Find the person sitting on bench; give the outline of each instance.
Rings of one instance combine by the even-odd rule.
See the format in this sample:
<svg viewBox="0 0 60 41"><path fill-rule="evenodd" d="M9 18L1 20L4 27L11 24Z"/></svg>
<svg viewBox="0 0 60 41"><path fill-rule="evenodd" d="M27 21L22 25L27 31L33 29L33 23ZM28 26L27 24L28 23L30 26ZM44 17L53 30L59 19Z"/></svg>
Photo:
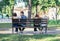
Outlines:
<svg viewBox="0 0 60 41"><path fill-rule="evenodd" d="M18 32L18 21L17 14L15 13L11 14L13 15L12 18L12 26L15 27L15 32Z"/></svg>
<svg viewBox="0 0 60 41"><path fill-rule="evenodd" d="M20 28L19 28L21 32L22 34L26 26L27 18L24 14L23 10L21 13L20 23L19 24Z"/></svg>
<svg viewBox="0 0 60 41"><path fill-rule="evenodd" d="M38 14L36 14L36 15L33 22L34 22L34 32L35 30L34 34L37 30L37 26L39 30L40 30L39 26L40 28L40 18Z"/></svg>

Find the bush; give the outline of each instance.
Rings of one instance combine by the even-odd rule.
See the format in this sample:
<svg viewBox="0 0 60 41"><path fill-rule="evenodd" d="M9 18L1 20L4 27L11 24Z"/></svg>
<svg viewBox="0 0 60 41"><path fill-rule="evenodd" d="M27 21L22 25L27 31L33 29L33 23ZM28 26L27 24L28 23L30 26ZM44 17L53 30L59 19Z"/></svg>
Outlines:
<svg viewBox="0 0 60 41"><path fill-rule="evenodd" d="M50 25L60 25L60 20L49 20L48 23Z"/></svg>

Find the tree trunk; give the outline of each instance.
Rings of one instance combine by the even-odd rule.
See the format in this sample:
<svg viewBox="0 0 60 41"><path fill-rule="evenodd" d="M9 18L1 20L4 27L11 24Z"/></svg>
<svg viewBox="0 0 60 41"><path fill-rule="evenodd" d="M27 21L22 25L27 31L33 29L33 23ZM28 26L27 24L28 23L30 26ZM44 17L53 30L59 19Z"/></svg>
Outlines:
<svg viewBox="0 0 60 41"><path fill-rule="evenodd" d="M37 4L36 6L36 15L37 13Z"/></svg>
<svg viewBox="0 0 60 41"><path fill-rule="evenodd" d="M56 19L57 21L57 17L58 13L57 14L58 10L57 11L58 7L56 5Z"/></svg>
<svg viewBox="0 0 60 41"><path fill-rule="evenodd" d="M29 0L29 4L28 7L29 5L28 9L29 7L28 13L28 17L30 20L31 16L31 0Z"/></svg>

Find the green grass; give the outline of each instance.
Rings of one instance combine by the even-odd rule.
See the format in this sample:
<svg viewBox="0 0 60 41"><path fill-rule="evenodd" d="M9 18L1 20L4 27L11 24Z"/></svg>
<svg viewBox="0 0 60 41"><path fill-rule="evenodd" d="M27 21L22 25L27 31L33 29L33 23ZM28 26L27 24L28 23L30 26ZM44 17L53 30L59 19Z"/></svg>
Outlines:
<svg viewBox="0 0 60 41"><path fill-rule="evenodd" d="M11 28L12 26L12 24L10 23L0 23L0 28Z"/></svg>
<svg viewBox="0 0 60 41"><path fill-rule="evenodd" d="M51 25L60 25L60 20L48 20L48 24Z"/></svg>
<svg viewBox="0 0 60 41"><path fill-rule="evenodd" d="M60 41L60 37L59 39L60 35L47 35L49 34L43 35L45 34L41 35L43 34L37 35L21 35L17 34L19 35L15 34L13 35L11 34L0 34L0 41Z"/></svg>

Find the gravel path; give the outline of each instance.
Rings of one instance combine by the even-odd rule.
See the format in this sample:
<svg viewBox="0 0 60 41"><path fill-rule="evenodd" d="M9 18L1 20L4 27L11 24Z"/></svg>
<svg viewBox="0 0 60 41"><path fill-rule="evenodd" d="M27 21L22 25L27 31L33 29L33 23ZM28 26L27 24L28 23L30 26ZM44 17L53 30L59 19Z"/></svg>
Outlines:
<svg viewBox="0 0 60 41"><path fill-rule="evenodd" d="M0 28L0 34L12 34L12 28L7 29L9 28ZM26 35L33 35L34 33L34 32L33 28L26 28L23 32L22 34ZM47 34L60 34L60 29L55 29L53 30L47 30ZM40 31L37 31L36 34L40 34ZM17 33L21 34L20 32ZM43 31L44 33L44 30ZM15 33L15 32L14 31L14 33Z"/></svg>

